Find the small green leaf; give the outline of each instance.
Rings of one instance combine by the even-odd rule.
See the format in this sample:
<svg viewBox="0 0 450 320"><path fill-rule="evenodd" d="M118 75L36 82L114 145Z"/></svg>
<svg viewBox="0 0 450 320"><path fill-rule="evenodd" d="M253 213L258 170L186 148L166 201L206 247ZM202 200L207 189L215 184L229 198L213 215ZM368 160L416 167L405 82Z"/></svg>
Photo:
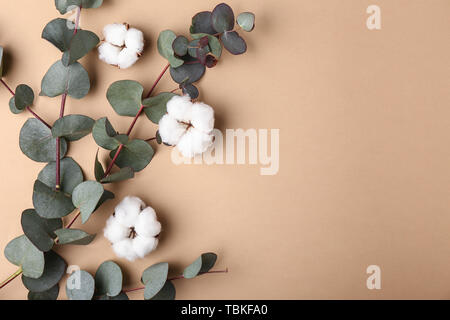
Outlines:
<svg viewBox="0 0 450 320"><path fill-rule="evenodd" d="M22 213L21 220L22 229L29 240L41 251L45 252L49 251L53 248L55 235L54 231L62 227L62 219L44 219L39 216L33 209L28 209L30 210L26 210Z"/></svg>
<svg viewBox="0 0 450 320"><path fill-rule="evenodd" d="M95 275L95 280L96 290L97 294L102 295L106 294L111 297L118 296L122 290L122 286L123 278L122 272L120 268L117 264L112 261L106 261L100 265Z"/></svg>
<svg viewBox="0 0 450 320"><path fill-rule="evenodd" d="M222 34L221 39L224 46L228 51L234 55L239 55L244 53L247 51L247 47L246 43L244 39L240 37L238 33L234 31L230 32L226 32Z"/></svg>
<svg viewBox="0 0 450 320"><path fill-rule="evenodd" d="M89 134L90 134L95 123L93 119L83 115L69 115L58 119L54 124L51 131L54 138L59 137L63 137L70 141L75 141L79 140Z"/></svg>
<svg viewBox="0 0 450 320"><path fill-rule="evenodd" d="M36 180L34 185L33 198L33 204L38 215L46 219L55 219L64 217L71 213L74 209L70 195L66 194L63 192L54 190L50 187L38 180Z"/></svg>
<svg viewBox="0 0 450 320"><path fill-rule="evenodd" d="M74 190L72 199L74 206L80 209L83 224L88 220L97 207L98 204L104 193L104 189L102 185L95 181L87 181L78 185Z"/></svg>
<svg viewBox="0 0 450 320"><path fill-rule="evenodd" d="M162 289L167 281L168 271L169 266L168 263L160 263L153 265L146 269L143 273L142 277L142 281L145 285L144 299L148 300L151 299L159 293Z"/></svg>
<svg viewBox="0 0 450 320"><path fill-rule="evenodd" d="M38 293L36 292L32 292L30 291L27 296L28 300L46 300L50 301L53 300L57 300L59 293L59 285L55 285L55 286L46 291Z"/></svg>
<svg viewBox="0 0 450 320"><path fill-rule="evenodd" d="M42 33L42 38L50 42L62 52L63 52L69 49L70 43L74 32L68 28L68 20L60 18L58 18L49 22L45 27Z"/></svg>
<svg viewBox="0 0 450 320"><path fill-rule="evenodd" d="M195 277L200 274L207 272L213 267L217 259L217 255L213 253L206 253L204 254L203 254L184 270L183 275L186 279L190 279Z"/></svg>
<svg viewBox="0 0 450 320"><path fill-rule="evenodd" d="M22 110L26 108L27 107L32 105L34 101L34 93L32 89L28 86L24 84L20 84L22 85L17 86L14 97L15 99L15 105L17 109Z"/></svg>
<svg viewBox="0 0 450 320"><path fill-rule="evenodd" d="M43 274L45 261L43 252L39 251L25 235L16 238L9 242L6 247L4 253L9 262L22 267L23 273L26 277L39 278Z"/></svg>
<svg viewBox="0 0 450 320"><path fill-rule="evenodd" d="M243 30L247 32L251 32L254 29L255 25L255 16L253 13L249 12L246 12L239 14L237 18L237 23Z"/></svg>
<svg viewBox="0 0 450 320"><path fill-rule="evenodd" d="M134 172L132 168L125 167L125 168L120 169L120 171L116 173L111 174L101 180L101 183L108 183L119 182L134 178Z"/></svg>
<svg viewBox="0 0 450 320"><path fill-rule="evenodd" d="M230 6L224 3L220 3L222 4L217 5L212 12L211 16L213 28L219 33L220 33L233 30L234 26L234 15L233 11Z"/></svg>
<svg viewBox="0 0 450 320"><path fill-rule="evenodd" d="M168 280L164 285L162 289L154 296L149 300L175 300L176 292L176 291L175 287L172 282Z"/></svg>
<svg viewBox="0 0 450 320"><path fill-rule="evenodd" d="M90 89L90 80L87 72L82 65L77 62L72 64L68 67L64 66L61 60L59 60L51 66L42 80L41 87L41 96L55 97L66 93L70 96L76 99L80 99L86 96Z"/></svg>
<svg viewBox="0 0 450 320"><path fill-rule="evenodd" d="M199 90L194 85L190 84L181 84L181 87L183 94L187 94L192 99L197 99L199 95Z"/></svg>
<svg viewBox="0 0 450 320"><path fill-rule="evenodd" d="M69 300L92 300L95 290L95 283L94 279L91 274L83 270L77 270L72 273L67 280L66 285L66 293Z"/></svg>
<svg viewBox="0 0 450 320"><path fill-rule="evenodd" d="M99 201L95 210L94 211L94 212L106 202L106 201L114 199L115 197L114 193L111 192L105 189L103 194Z"/></svg>
<svg viewBox="0 0 450 320"><path fill-rule="evenodd" d="M88 31L83 30L79 30L73 37L70 43L70 48L64 54L62 60L64 66L68 66L72 64L78 60L83 57L93 49L96 47L100 40L95 33Z"/></svg>
<svg viewBox="0 0 450 320"><path fill-rule="evenodd" d="M173 98L176 94L168 92L165 92L153 97L148 98L143 101L143 105L146 107L144 111L146 115L153 123L158 124L160 120L167 112L166 106L169 100Z"/></svg>
<svg viewBox="0 0 450 320"><path fill-rule="evenodd" d="M128 167L132 169L136 172L143 170L151 161L154 155L154 151L152 147L147 142L143 140L135 139L124 145L122 150L116 160L116 164L119 168L123 168ZM110 155L111 159L113 159L118 149L111 151Z"/></svg>
<svg viewBox="0 0 450 320"><path fill-rule="evenodd" d="M72 158L68 157L60 160L60 187L63 192L68 194L72 194L75 187L84 181L82 170L79 166ZM42 182L48 186L48 187L53 188L56 184L56 162L51 162L45 166L38 176L38 180Z"/></svg>
<svg viewBox="0 0 450 320"><path fill-rule="evenodd" d="M55 161L56 149L56 139L52 137L51 130L40 121L33 118L26 121L20 132L19 144L22 151L29 158L37 162L48 162ZM67 151L67 142L62 138L60 144L61 158L64 157Z"/></svg>
<svg viewBox="0 0 450 320"><path fill-rule="evenodd" d="M142 95L144 90L141 84L135 81L127 80L122 80L113 83L109 88L107 92L107 98L109 102L118 115L135 117L136 116L141 106L142 99Z"/></svg>
<svg viewBox="0 0 450 320"><path fill-rule="evenodd" d="M195 15L192 19L192 24L190 29L191 33L203 33L210 34L212 35L216 33L212 25L212 16L211 18L212 13L208 11L204 11Z"/></svg>
<svg viewBox="0 0 450 320"><path fill-rule="evenodd" d="M186 37L182 36L177 36L173 42L172 47L174 52L179 56L183 56L187 54L188 47L189 41Z"/></svg>
<svg viewBox="0 0 450 320"><path fill-rule="evenodd" d="M161 144L162 143L162 139L160 135L159 130L156 132L156 140L158 144Z"/></svg>
<svg viewBox="0 0 450 320"><path fill-rule="evenodd" d="M112 126L108 119L105 117L96 121L93 127L92 134L97 144L101 147L108 150L113 150L119 147L119 142L113 137L117 136L117 133Z"/></svg>
<svg viewBox="0 0 450 320"><path fill-rule="evenodd" d="M94 172L96 180L96 181L100 182L103 178L105 173L103 166L100 162L98 158L98 149L97 152L95 160Z"/></svg>
<svg viewBox="0 0 450 320"><path fill-rule="evenodd" d="M222 51L222 46L218 38L215 36L203 33L199 33L197 34L193 34L191 35L193 39L200 39L205 36L208 36L209 42L208 44L212 54L218 59L221 57Z"/></svg>
<svg viewBox="0 0 450 320"><path fill-rule="evenodd" d="M28 277L24 274L22 277L22 281L27 289L33 292L44 292L50 289L58 284L58 283L64 275L67 267L67 265L63 258L61 257L53 251L49 251L44 254L45 264L44 271L41 277L35 279Z"/></svg>
<svg viewBox="0 0 450 320"><path fill-rule="evenodd" d="M196 82L202 78L205 72L206 68L205 66L199 63L192 63L188 64L185 64L177 68L170 68L170 73L172 78L175 82L179 84L184 83L192 83Z"/></svg>
<svg viewBox="0 0 450 320"><path fill-rule="evenodd" d="M87 245L91 243L94 239L96 235L92 235L87 233L82 230L62 228L54 231L58 238L58 244L63 245L69 244L74 245Z"/></svg>
<svg viewBox="0 0 450 320"><path fill-rule="evenodd" d="M18 114L22 113L25 109L23 109L21 110L16 107L15 102L15 98L14 96L10 98L9 103L10 111L14 114Z"/></svg>
<svg viewBox="0 0 450 320"><path fill-rule="evenodd" d="M182 65L183 65L184 61L183 60L176 57L173 49L172 45L177 36L176 35L173 31L169 30L165 30L160 33L160 34L157 41L157 45L160 55L167 59L173 68L176 68Z"/></svg>
<svg viewBox="0 0 450 320"><path fill-rule="evenodd" d="M97 8L101 6L103 2L103 0L55 0L55 5L58 10L61 14L66 14L69 10L73 10L74 5L75 6L79 7L82 6L84 10L85 9L93 8Z"/></svg>

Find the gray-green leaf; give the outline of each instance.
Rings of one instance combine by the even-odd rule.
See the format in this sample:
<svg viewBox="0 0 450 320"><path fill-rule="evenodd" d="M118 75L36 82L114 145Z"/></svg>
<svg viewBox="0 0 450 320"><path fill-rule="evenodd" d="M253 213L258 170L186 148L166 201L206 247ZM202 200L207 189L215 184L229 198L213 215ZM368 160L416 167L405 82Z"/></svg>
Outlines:
<svg viewBox="0 0 450 320"><path fill-rule="evenodd" d="M62 228L62 219L43 219L36 213L34 209L28 209L23 212L21 218L21 222L22 228L25 234L32 243L40 250L44 252L51 250L54 244L55 230Z"/></svg>
<svg viewBox="0 0 450 320"><path fill-rule="evenodd" d="M108 183L119 182L134 178L134 171L132 168L126 167L121 169L120 170L120 171L116 173L111 174L101 180L101 183Z"/></svg>
<svg viewBox="0 0 450 320"><path fill-rule="evenodd" d="M247 32L251 32L254 28L255 24L255 16L253 13L249 12L246 12L239 14L237 18L237 23L243 30Z"/></svg>
<svg viewBox="0 0 450 320"><path fill-rule="evenodd" d="M55 161L56 157L56 139L52 137L51 130L40 121L33 118L26 121L20 132L19 144L22 151L29 158L37 162L48 162ZM62 138L60 144L61 158L64 157L67 151L67 142Z"/></svg>
<svg viewBox="0 0 450 320"><path fill-rule="evenodd" d="M160 263L153 265L146 269L143 273L142 277L142 281L145 285L144 299L148 300L151 299L157 295L161 291L165 284L167 280L168 272L168 267L169 269L168 263Z"/></svg>
<svg viewBox="0 0 450 320"><path fill-rule="evenodd" d="M80 184L74 189L73 194L72 200L75 207L79 208L81 213L82 221L83 224L88 220L97 207L98 204L104 193L104 189L102 185L95 181L87 181Z"/></svg>
<svg viewBox="0 0 450 320"><path fill-rule="evenodd" d="M95 48L100 41L96 34L90 31L79 30L73 37L70 43L70 48L65 52L62 58L62 62L65 66L69 66L78 60L83 57L93 49Z"/></svg>
<svg viewBox="0 0 450 320"><path fill-rule="evenodd" d="M117 264L112 261L106 261L100 265L95 275L95 279L96 291L100 296L105 294L112 297L119 295L122 290L122 286L123 278L122 272L120 268Z"/></svg>
<svg viewBox="0 0 450 320"><path fill-rule="evenodd" d="M211 14L213 28L219 33L221 33L227 31L233 30L234 26L234 15L233 11L230 6L224 3L220 3L222 4L217 5L212 12L212 16Z"/></svg>
<svg viewBox="0 0 450 320"><path fill-rule="evenodd" d="M176 292L176 291L175 287L172 282L168 280L164 285L162 289L154 296L149 300L175 300Z"/></svg>
<svg viewBox="0 0 450 320"><path fill-rule="evenodd" d="M59 137L63 137L70 141L76 141L82 138L91 133L93 127L95 123L95 121L89 117L82 115L69 115L58 119L54 124L51 131L54 138Z"/></svg>
<svg viewBox="0 0 450 320"><path fill-rule="evenodd" d="M34 246L30 240L24 235L22 235L14 239L8 243L5 249L4 253L9 262L13 263L14 265L21 266L25 276L33 278L39 278L43 274L45 261L44 258L44 253Z"/></svg>
<svg viewBox="0 0 450 320"><path fill-rule="evenodd" d="M57 300L59 293L59 286L58 284L46 291L38 293L36 292L32 292L30 291L27 296L28 300L49 300L49 301L53 300Z"/></svg>
<svg viewBox="0 0 450 320"><path fill-rule="evenodd" d="M183 65L184 61L183 60L176 57L172 45L177 36L176 35L173 31L169 30L165 30L160 33L160 34L158 38L157 43L158 50L161 55L162 56L167 59L173 68L176 68L182 65Z"/></svg>
<svg viewBox="0 0 450 320"><path fill-rule="evenodd" d="M136 116L142 104L142 95L144 90L141 84L135 81L127 80L122 80L113 83L109 88L107 92L107 98L109 102L118 115L135 117Z"/></svg>
<svg viewBox="0 0 450 320"><path fill-rule="evenodd" d="M84 181L82 170L79 166L72 158L68 157L60 160L60 187L63 192L68 194L72 194L75 187ZM38 180L44 183L49 187L53 188L56 184L56 162L51 162L45 166L38 176Z"/></svg>
<svg viewBox="0 0 450 320"><path fill-rule="evenodd" d="M32 105L34 101L34 93L32 89L28 86L24 84L20 84L22 85L17 86L14 97L15 99L15 105L17 109L22 110L26 108L27 107Z"/></svg>
<svg viewBox="0 0 450 320"><path fill-rule="evenodd" d="M226 32L222 34L221 39L224 46L228 51L234 55L239 55L245 53L247 49L247 47L246 43L244 39L240 37L238 33L234 31L230 32Z"/></svg>
<svg viewBox="0 0 450 320"><path fill-rule="evenodd" d="M98 158L98 149L97 152L95 160L94 171L96 181L100 182L103 178L105 173L103 166L100 162Z"/></svg>
<svg viewBox="0 0 450 320"><path fill-rule="evenodd" d="M108 150L112 150L116 149L119 145L119 143L115 137L117 133L109 121L106 117L105 117L96 121L93 127L92 134L96 142L99 146Z"/></svg>
<svg viewBox="0 0 450 320"><path fill-rule="evenodd" d="M95 283L94 279L91 274L83 270L77 270L72 273L67 280L66 285L66 293L69 300L92 300L95 290Z"/></svg>
<svg viewBox="0 0 450 320"><path fill-rule="evenodd" d="M166 106L168 102L172 97L176 96L176 94L168 92L163 92L154 97L151 97L144 100L143 104L145 107L144 111L146 115L153 123L158 124L160 120L167 112L167 108Z"/></svg>
<svg viewBox="0 0 450 320"><path fill-rule="evenodd" d="M212 54L218 59L221 57L222 51L222 46L218 38L215 36L204 33L196 33L198 34L193 34L191 35L193 39L200 39L205 36L207 36L209 40L209 42L208 44Z"/></svg>
<svg viewBox="0 0 450 320"><path fill-rule="evenodd" d="M84 10L85 9L93 8L97 8L101 6L103 2L103 0L55 0L55 5L58 10L61 14L65 14L68 10L72 10L72 7L75 6L79 7L82 6Z"/></svg>
<svg viewBox="0 0 450 320"><path fill-rule="evenodd" d="M9 101L9 103L10 111L14 114L18 114L22 113L25 109L21 109L23 110L17 108L15 104L15 98L16 97L12 96Z"/></svg>
<svg viewBox="0 0 450 320"><path fill-rule="evenodd" d="M50 42L62 52L68 50L70 46L70 42L73 36L74 31L68 28L68 20L60 18L58 18L49 22L45 27L42 33L42 38Z"/></svg>
<svg viewBox="0 0 450 320"><path fill-rule="evenodd" d="M94 239L96 235L94 234L92 235L87 233L82 230L62 228L54 231L58 238L58 244L63 245L69 244L74 245L87 245L91 243Z"/></svg>
<svg viewBox="0 0 450 320"><path fill-rule="evenodd" d="M61 218L68 215L75 209L72 203L71 196L61 191L56 191L42 182L36 179L34 186L33 195L33 204L38 215L46 219L52 219Z"/></svg>
<svg viewBox="0 0 450 320"><path fill-rule="evenodd" d="M124 145L122 150L116 160L116 165L120 168L128 167L132 169L136 172L143 170L151 161L154 155L154 151L152 147L147 142L143 140L135 139ZM111 151L110 155L111 159L113 159L118 149Z"/></svg>
<svg viewBox="0 0 450 320"><path fill-rule="evenodd" d="M183 275L186 279L190 279L195 277L200 274L207 272L213 267L217 259L217 255L213 253L206 253L204 254L203 254L184 270Z"/></svg>

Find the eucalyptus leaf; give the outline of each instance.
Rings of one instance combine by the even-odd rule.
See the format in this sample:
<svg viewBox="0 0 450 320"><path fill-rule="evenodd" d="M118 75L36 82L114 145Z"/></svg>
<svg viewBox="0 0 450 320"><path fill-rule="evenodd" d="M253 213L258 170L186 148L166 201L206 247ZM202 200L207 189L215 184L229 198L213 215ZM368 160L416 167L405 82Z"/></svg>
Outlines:
<svg viewBox="0 0 450 320"><path fill-rule="evenodd" d="M83 270L76 270L71 274L67 280L66 285L66 293L69 300L90 300L93 298L95 290L95 283L94 279L91 274Z"/></svg>
<svg viewBox="0 0 450 320"><path fill-rule="evenodd" d="M51 130L52 134L54 138L59 137L63 137L70 141L75 141L79 140L89 134L90 134L95 123L93 119L83 115L76 115L68 115L58 119L54 124Z"/></svg>
<svg viewBox="0 0 450 320"><path fill-rule="evenodd" d="M182 84L181 87L183 94L185 94L189 95L191 99L197 99L199 95L199 90L194 85L190 84Z"/></svg>
<svg viewBox="0 0 450 320"><path fill-rule="evenodd" d="M184 83L192 83L196 82L202 78L206 70L205 66L199 63L187 63L177 68L170 68L170 73L172 78L175 82L179 84Z"/></svg>
<svg viewBox="0 0 450 320"><path fill-rule="evenodd" d="M158 144L161 144L162 143L162 139L160 135L159 130L156 132L156 140Z"/></svg>
<svg viewBox="0 0 450 320"><path fill-rule="evenodd" d="M78 30L76 34L73 37L70 43L70 48L64 54L62 60L64 66L68 66L72 64L78 60L83 57L93 49L96 47L100 40L96 34L90 31L82 30Z"/></svg>
<svg viewBox="0 0 450 320"><path fill-rule="evenodd" d="M33 118L26 121L20 132L19 143L21 149L24 154L31 159L37 162L48 162L55 161L56 156L56 139L51 135L51 130L40 121ZM64 139L60 139L60 150L61 158L63 158L67 151L67 143Z"/></svg>
<svg viewBox="0 0 450 320"><path fill-rule="evenodd" d="M239 55L244 53L247 51L247 47L246 43L244 39L240 37L238 33L234 31L230 32L226 32L222 34L221 39L224 46L228 51L234 55Z"/></svg>
<svg viewBox="0 0 450 320"><path fill-rule="evenodd" d="M198 39L191 41L189 44L188 52L191 57L195 58L199 58L200 59L203 55L203 57L210 52L209 46L207 45L203 47L202 47L200 43L201 39Z"/></svg>
<svg viewBox="0 0 450 320"><path fill-rule="evenodd" d="M169 30L165 30L160 33L160 34L158 38L157 43L158 50L161 56L162 56L168 60L171 66L171 67L176 68L182 65L183 65L184 61L183 60L176 57L172 45L177 36L176 35L173 31Z"/></svg>
<svg viewBox="0 0 450 320"><path fill-rule="evenodd" d="M74 5L75 6L79 7L82 6L84 10L85 9L93 8L97 8L101 6L103 2L103 0L55 0L55 5L58 10L61 14L64 14L68 12L68 10L72 10Z"/></svg>
<svg viewBox="0 0 450 320"><path fill-rule="evenodd" d="M200 39L205 36L207 36L209 40L209 41L208 45L212 54L218 59L221 57L222 51L222 46L218 38L215 36L204 33L196 33L198 34L193 34L191 35L193 39Z"/></svg>
<svg viewBox="0 0 450 320"><path fill-rule="evenodd" d="M79 165L78 165L72 158L68 157L60 160L60 185L61 189L64 193L71 194L76 186L83 182L84 179L82 171ZM56 162L51 162L45 166L38 176L38 180L42 182L52 189L56 184Z"/></svg>
<svg viewBox="0 0 450 320"><path fill-rule="evenodd" d="M179 56L183 56L187 54L188 47L189 41L186 37L182 36L177 36L173 42L172 47L174 52Z"/></svg>
<svg viewBox="0 0 450 320"><path fill-rule="evenodd" d="M127 80L122 80L113 83L109 88L107 92L107 98L109 102L113 108L119 115L124 116L129 116L133 117L136 116L141 106L142 96L144 89L141 84L135 81Z"/></svg>
<svg viewBox="0 0 450 320"><path fill-rule="evenodd" d="M204 11L196 14L192 19L192 24L190 29L191 33L202 33L211 34L211 35L216 33L212 25L212 16L211 18L212 13L208 11Z"/></svg>
<svg viewBox="0 0 450 320"><path fill-rule="evenodd" d="M58 238L58 244L63 245L69 244L74 245L87 245L91 243L94 239L96 235L94 234L92 235L87 233L82 230L63 228L54 231Z"/></svg>
<svg viewBox="0 0 450 320"><path fill-rule="evenodd" d="M246 12L239 14L237 18L237 23L243 30L247 32L251 32L254 29L255 25L255 16L253 13L249 12Z"/></svg>
<svg viewBox="0 0 450 320"><path fill-rule="evenodd" d="M143 140L135 139L124 145L122 150L118 156L115 163L119 168L123 168L128 167L132 169L136 172L143 170L151 161L153 157L154 153L153 149L147 142ZM110 155L111 159L113 159L118 149L111 151Z"/></svg>
<svg viewBox="0 0 450 320"><path fill-rule="evenodd" d="M103 166L100 162L98 158L98 149L97 152L95 160L94 171L96 181L100 182L103 178L105 173Z"/></svg>
<svg viewBox="0 0 450 320"><path fill-rule="evenodd" d="M132 168L125 167L125 168L120 169L120 171L116 173L111 174L101 180L101 183L108 183L119 182L134 178L134 172Z"/></svg>
<svg viewBox="0 0 450 320"><path fill-rule="evenodd" d="M67 67L63 65L62 61L59 60L50 67L42 80L41 87L41 96L55 97L66 93L70 96L76 99L80 99L86 96L90 89L90 80L87 72L82 65L76 62Z"/></svg>
<svg viewBox="0 0 450 320"><path fill-rule="evenodd" d="M167 112L167 105L168 101L172 99L176 94L168 92L164 92L152 97L148 98L143 101L143 104L145 107L144 111L146 115L153 123L158 124L160 120Z"/></svg>
<svg viewBox="0 0 450 320"><path fill-rule="evenodd" d="M114 297L111 297L107 295L103 295L97 300L129 300L129 298L126 293L122 292L120 294Z"/></svg>
<svg viewBox="0 0 450 320"><path fill-rule="evenodd" d="M168 272L168 267L169 269L168 263L160 263L153 265L146 269L143 273L142 277L142 281L145 285L144 299L148 300L151 299L157 295L161 291L165 284L167 280Z"/></svg>
<svg viewBox="0 0 450 320"><path fill-rule="evenodd" d="M114 199L115 197L114 193L111 192L105 189L103 194L98 203L96 208L95 208L94 212L106 202L106 201Z"/></svg>
<svg viewBox="0 0 450 320"><path fill-rule="evenodd" d="M88 220L97 207L98 204L104 193L104 189L102 185L95 181L87 181L80 184L74 189L72 199L74 206L80 209L82 221L83 225Z"/></svg>
<svg viewBox="0 0 450 320"><path fill-rule="evenodd" d="M213 253L207 253L203 254L184 270L183 274L184 278L189 279L193 278L200 274L208 272L215 264L215 263L217 259L217 255Z"/></svg>
<svg viewBox="0 0 450 320"><path fill-rule="evenodd" d="M37 179L34 184L33 197L33 204L38 215L46 219L52 219L61 218L68 215L75 209L72 203L71 196L61 191L56 191L42 182Z"/></svg>
<svg viewBox="0 0 450 320"><path fill-rule="evenodd" d="M21 267L24 275L28 277L35 278L39 278L43 274L45 261L44 258L44 253L42 252L35 246L32 243L24 234L14 239L8 243L4 251L5 256L9 262L13 264Z"/></svg>
<svg viewBox="0 0 450 320"><path fill-rule="evenodd" d="M168 280L164 285L162 289L154 296L149 300L175 300L176 292L175 286L174 286L172 282Z"/></svg>
<svg viewBox="0 0 450 320"><path fill-rule="evenodd" d="M49 251L53 248L55 235L54 231L62 227L62 219L43 219L36 213L34 209L25 210L22 214L21 221L22 229L29 240L41 251L45 252Z"/></svg>
<svg viewBox="0 0 450 320"><path fill-rule="evenodd" d="M233 11L230 6L224 3L220 3L222 4L217 5L212 12L211 18L212 20L212 25L215 30L219 33L220 33L233 30L234 26L234 20L235 20Z"/></svg>
<svg viewBox="0 0 450 320"><path fill-rule="evenodd" d="M38 293L39 292L32 292L30 291L27 296L28 300L46 300L50 301L57 300L59 293L59 286L58 284L46 291Z"/></svg>
<svg viewBox="0 0 450 320"><path fill-rule="evenodd" d="M17 86L14 97L15 99L15 105L17 109L22 110L26 108L27 107L32 105L34 101L34 93L32 89L28 86L24 84L20 84L22 85Z"/></svg>
<svg viewBox="0 0 450 320"><path fill-rule="evenodd" d="M14 96L10 98L9 103L10 111L14 114L18 114L22 113L25 109L21 109L23 110L17 108L15 104L15 98Z"/></svg>
<svg viewBox="0 0 450 320"><path fill-rule="evenodd" d="M33 292L45 292L53 287L58 284L58 283L64 275L67 267L67 265L63 258L61 257L53 251L49 251L44 254L45 261L45 265L43 274L39 278L35 279L28 277L24 274L22 277L22 281L27 289Z"/></svg>
<svg viewBox="0 0 450 320"><path fill-rule="evenodd" d="M112 126L108 119L105 117L96 121L93 127L92 134L96 143L101 147L108 150L113 150L119 147L119 142L113 137L117 136L117 133Z"/></svg>
<svg viewBox="0 0 450 320"><path fill-rule="evenodd" d="M50 42L62 52L67 51L70 47L70 42L73 36L74 31L68 28L68 20L60 18L58 18L49 22L45 27L42 33L42 38Z"/></svg>
<svg viewBox="0 0 450 320"><path fill-rule="evenodd" d="M122 290L122 286L123 278L122 272L119 266L115 262L111 261L106 261L100 265L95 275L95 280L96 290L97 294L102 295L106 294L111 297L118 296Z"/></svg>

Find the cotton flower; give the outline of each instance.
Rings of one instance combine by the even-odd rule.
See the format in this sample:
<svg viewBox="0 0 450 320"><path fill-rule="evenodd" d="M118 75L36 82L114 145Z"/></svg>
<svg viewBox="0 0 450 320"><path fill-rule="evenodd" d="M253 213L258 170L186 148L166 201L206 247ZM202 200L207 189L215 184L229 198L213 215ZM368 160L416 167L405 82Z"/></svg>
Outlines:
<svg viewBox="0 0 450 320"><path fill-rule="evenodd" d="M157 220L156 212L150 207L146 207L145 203L140 199L136 197L126 197L115 207L115 212L107 221L104 231L104 235L112 244L113 249L117 256L132 261L144 257L154 250L155 250L158 244L158 236L161 231L161 224Z"/></svg>
<svg viewBox="0 0 450 320"><path fill-rule="evenodd" d="M117 66L121 69L126 69L135 64L143 52L144 46L144 37L142 32L135 28L131 28L126 24L118 24L116 23L105 26L103 31L105 39L105 42L100 45L98 49L99 53L99 59L111 65Z"/></svg>
<svg viewBox="0 0 450 320"><path fill-rule="evenodd" d="M192 103L189 95L183 96L174 96L167 104L167 114L162 117L159 123L159 133L163 142L170 145L176 146L184 157L191 158L199 154L205 153L213 143L214 115L213 109L209 106L200 102Z"/></svg>

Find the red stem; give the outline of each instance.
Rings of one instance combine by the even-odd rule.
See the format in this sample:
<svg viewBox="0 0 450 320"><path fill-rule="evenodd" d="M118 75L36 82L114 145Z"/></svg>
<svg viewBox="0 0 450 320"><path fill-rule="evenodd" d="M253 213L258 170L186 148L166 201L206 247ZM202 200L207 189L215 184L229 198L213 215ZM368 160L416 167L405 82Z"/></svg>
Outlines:
<svg viewBox="0 0 450 320"><path fill-rule="evenodd" d="M9 87L3 79L0 79L1 83L5 86L12 95L15 96L15 94L13 90Z"/></svg>

